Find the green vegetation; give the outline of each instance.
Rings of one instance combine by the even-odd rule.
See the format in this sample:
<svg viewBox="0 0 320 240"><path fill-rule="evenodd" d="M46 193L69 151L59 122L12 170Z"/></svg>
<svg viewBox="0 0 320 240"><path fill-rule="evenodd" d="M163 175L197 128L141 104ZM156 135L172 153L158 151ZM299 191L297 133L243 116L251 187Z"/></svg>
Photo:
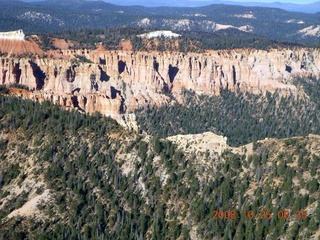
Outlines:
<svg viewBox="0 0 320 240"><path fill-rule="evenodd" d="M268 236L272 239L288 236L304 239L310 238L317 230L320 222L319 170L319 138L296 138L255 144L255 154L248 157L227 151L220 156L203 151L191 153L183 152L170 142L156 137L147 138L132 132L127 132L114 121L97 114L91 116L73 111L66 111L47 102L39 103L12 97L0 96L0 131L3 137L0 142L0 208L0 239L178 239L190 239L190 232L194 227L197 238L207 239L220 238L245 239L264 239ZM18 216L8 219L6 216L37 195L43 194L49 190L50 199L37 205L40 212L35 212L35 216ZM238 218L234 220L212 219L214 210L231 210L236 209ZM271 220L248 219L244 217L243 212L253 210L258 216L260 210L270 210L273 216ZM296 220L297 212L312 204L316 204L317 208L308 213L307 217ZM278 219L277 212L289 209L293 219L288 220ZM27 182L31 180L40 183L42 187L34 187ZM25 190L17 194L13 189L18 185Z"/></svg>
<svg viewBox="0 0 320 240"><path fill-rule="evenodd" d="M0 94L8 94L9 93L9 89L5 86L7 85L0 85Z"/></svg>
<svg viewBox="0 0 320 240"><path fill-rule="evenodd" d="M8 88L6 85L0 85L0 94L9 94L10 90L9 92L9 88L16 88L23 89L29 91L29 87L25 85L21 84L19 84L13 83L15 84L10 84Z"/></svg>
<svg viewBox="0 0 320 240"><path fill-rule="evenodd" d="M141 109L136 111L137 119L140 128L152 135L163 137L179 134L192 134L212 131L228 137L228 143L234 146L238 146L269 137L281 138L295 136L304 136L310 133L320 134L320 126L317 120L320 116L319 107L320 98L318 92L320 85L318 79L302 80L294 80L300 83L310 98L297 98L292 95L286 96L282 96L278 93L272 94L268 92L265 96L239 92L235 93L222 90L220 96L209 96L205 95L197 96L194 92L184 91L184 103L180 104L176 102L167 105L160 108L155 108Z"/></svg>
<svg viewBox="0 0 320 240"><path fill-rule="evenodd" d="M29 87L25 85L21 84L13 83L14 84L10 84L9 87L13 88L17 88L22 89L29 91Z"/></svg>
<svg viewBox="0 0 320 240"><path fill-rule="evenodd" d="M48 34L40 34L41 39L47 39L48 42L50 42L50 38L56 37L57 38L66 39L77 42L74 48L81 48L94 49L97 47L97 43L102 43L106 49L121 49L120 43L123 39L127 39L134 38L136 35L144 33L146 30L140 28L128 27L113 27L115 28L92 29L83 28L74 30L70 30L62 31L57 32Z"/></svg>
<svg viewBox="0 0 320 240"><path fill-rule="evenodd" d="M73 48L81 48L94 49L98 46L96 44L101 42L106 49L113 50L118 50L122 49L121 43L125 40L130 42L134 51L145 51L149 50L162 52L167 51L194 52L202 52L206 50L231 49L240 48L251 48L267 50L267 49L279 47L285 47L304 46L303 44L273 40L263 37L239 31L240 30L232 29L222 30L218 32L198 32L188 31L178 32L182 36L178 38L166 38L164 37L148 39L141 38L136 35L158 30L156 29L148 29L129 27L117 27L119 28L95 29L82 29L65 31L48 34L41 34L40 36L42 40L41 46L45 49L53 48L50 39L53 37L75 41L76 43Z"/></svg>
<svg viewBox="0 0 320 240"><path fill-rule="evenodd" d="M73 63L71 64L86 63L93 63L93 62L84 56L79 55L75 55L75 60L74 58L71 62Z"/></svg>
<svg viewBox="0 0 320 240"><path fill-rule="evenodd" d="M299 43L280 41L273 40L273 38L268 38L259 36L252 34L246 33L239 30L233 29L227 29L225 30L221 30L217 32L213 33L203 32L188 32L184 33L184 37L180 39L179 43L180 45L180 51L185 52L194 51L193 49L198 45L197 49L204 50L235 49L240 48L259 49L266 50L272 48L282 47L286 47L303 46L303 44ZM188 42L191 43L193 44L188 44Z"/></svg>
<svg viewBox="0 0 320 240"><path fill-rule="evenodd" d="M52 33L72 30L81 31L81 29L102 29L122 27L128 27L137 28L143 24L141 20L148 18L151 22L146 26L151 29L155 29L180 31L186 33L195 31L210 35L214 30L215 24L232 25L238 28L243 27L247 28L248 32L238 31L234 29L230 29L226 31L218 31L218 33L223 39L232 32L238 32L232 38L231 42L238 42L237 46L264 45L270 41L263 38L275 39L281 41L289 41L307 43L313 46L319 46L319 42L317 36L304 36L296 32L307 27L316 26L319 22L319 15L284 11L279 9L270 8L252 7L231 6L216 4L204 7L192 8L172 8L168 7L156 8L148 8L136 6L129 7L112 5L101 1L44 1L29 3L21 1L1 1L0 25L1 31L8 31L16 29L22 29L29 34ZM208 39L205 43L229 48L234 44L226 43L222 40L218 39L219 44L210 42L213 40ZM188 24L179 24L180 19L188 19ZM252 18L240 17L246 13L252 13ZM304 22L300 24L293 22L287 22L291 19ZM106 35L106 39L110 38L113 39L113 35ZM53 45L44 43L49 47Z"/></svg>

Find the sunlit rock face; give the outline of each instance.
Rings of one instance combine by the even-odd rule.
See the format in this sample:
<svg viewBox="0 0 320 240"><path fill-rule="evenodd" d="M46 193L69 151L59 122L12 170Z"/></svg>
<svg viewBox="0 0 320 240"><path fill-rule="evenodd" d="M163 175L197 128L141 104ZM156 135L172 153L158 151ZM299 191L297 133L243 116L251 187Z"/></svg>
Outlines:
<svg viewBox="0 0 320 240"><path fill-rule="evenodd" d="M0 32L0 39L15 40L23 40L25 39L25 35L21 29L19 30L8 32Z"/></svg>
<svg viewBox="0 0 320 240"><path fill-rule="evenodd" d="M174 94L178 94L183 89L191 89L198 93L211 94L219 95L221 89L226 89L232 91L242 90L252 93L259 93L268 91L273 92L277 90L284 94L297 91L295 86L291 85L290 80L295 76L320 76L320 52L314 49L300 49L272 49L268 51L258 50L248 50L244 49L225 51L212 51L200 54L196 53L143 53L99 51L86 55L93 61L104 66L111 79L117 78L119 74L122 80L128 84L134 91L150 91L154 93L165 91L169 91Z"/></svg>
<svg viewBox="0 0 320 240"><path fill-rule="evenodd" d="M226 51L212 51L205 53L136 52L116 51L108 51L100 47L96 50L60 50L60 58L48 57L17 58L4 56L0 57L0 83L8 85L15 83L27 85L32 91L25 96L35 100L50 100L66 108L76 108L82 111L92 113L96 111L121 119L125 117L132 118L128 114L137 108L144 106L161 106L169 101L168 92L179 98L183 89L194 90L197 94L219 95L222 90L250 92L255 94L279 91L282 95L297 94L298 90L291 81L294 76L320 76L320 54L318 50L301 48L293 49L272 49L268 51L243 49ZM70 61L75 55L80 55L90 59L92 63Z"/></svg>

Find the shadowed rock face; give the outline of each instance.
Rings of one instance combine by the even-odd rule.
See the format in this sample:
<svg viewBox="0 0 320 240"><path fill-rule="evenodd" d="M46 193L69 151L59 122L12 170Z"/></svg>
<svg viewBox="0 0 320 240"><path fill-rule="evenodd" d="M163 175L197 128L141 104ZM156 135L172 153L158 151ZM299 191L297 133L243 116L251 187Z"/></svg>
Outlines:
<svg viewBox="0 0 320 240"><path fill-rule="evenodd" d="M100 75L101 73L100 78L101 81L106 81L106 82L110 80L110 77L99 65Z"/></svg>
<svg viewBox="0 0 320 240"><path fill-rule="evenodd" d="M15 79L15 83L18 84L19 84L20 80L21 74L20 64L19 63L15 63L13 68L12 73L14 75Z"/></svg>
<svg viewBox="0 0 320 240"><path fill-rule="evenodd" d="M36 85L36 90L41 90L43 87L45 83L46 74L40 68L35 62L31 61L29 61L30 65L32 69L33 75L35 79Z"/></svg>
<svg viewBox="0 0 320 240"><path fill-rule="evenodd" d="M113 99L117 98L117 95L121 96L121 91L117 90L115 87L111 86L110 88L111 94L111 98Z"/></svg>
<svg viewBox="0 0 320 240"><path fill-rule="evenodd" d="M120 60L118 63L118 70L119 74L123 73L124 72L126 67L126 63L124 61Z"/></svg>
<svg viewBox="0 0 320 240"><path fill-rule="evenodd" d="M2 83L0 84L5 84L6 80L7 71L9 70L2 70Z"/></svg>
<svg viewBox="0 0 320 240"><path fill-rule="evenodd" d="M179 71L179 68L177 67L173 67L170 63L169 67L169 71L168 71L170 82L170 83L174 83L173 82L176 76Z"/></svg>
<svg viewBox="0 0 320 240"><path fill-rule="evenodd" d="M245 91L256 94L267 91L273 92L279 90L282 94L297 93L297 88L289 83L293 76L320 76L320 52L315 50L301 48L293 50L286 49L265 51L255 50L213 51L201 54L192 53L188 54L178 53L157 53L110 51L62 50L62 56L83 55L95 63L81 63L75 66L68 60L44 58L31 60L27 58L2 58L0 64L3 85L18 82L38 91L29 94L28 97L34 99L46 99L51 100L67 108L77 106L77 108L90 113L97 111L107 115L126 113L142 106L151 105L161 105L167 102L168 98L163 92L169 92L178 97L183 89L191 89L198 93L219 95L222 88L231 91ZM77 96L77 103L70 97Z"/></svg>
<svg viewBox="0 0 320 240"><path fill-rule="evenodd" d="M76 76L75 67L76 66L73 66L69 67L66 71L66 80L69 82L74 82Z"/></svg>

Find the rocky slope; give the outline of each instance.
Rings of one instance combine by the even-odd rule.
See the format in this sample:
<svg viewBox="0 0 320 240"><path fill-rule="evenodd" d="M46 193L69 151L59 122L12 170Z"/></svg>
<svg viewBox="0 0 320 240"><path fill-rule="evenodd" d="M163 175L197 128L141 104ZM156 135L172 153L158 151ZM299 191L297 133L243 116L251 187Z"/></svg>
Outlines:
<svg viewBox="0 0 320 240"><path fill-rule="evenodd" d="M45 54L44 53L42 49L34 42L32 41L18 40L0 39L0 51L3 53L7 53L12 56L17 55L24 55L22 54L31 55L37 55L41 56Z"/></svg>
<svg viewBox="0 0 320 240"><path fill-rule="evenodd" d="M226 146L224 138L208 132L201 135L176 136L165 139L129 132L110 119L97 115L81 114L75 111L65 111L56 106L0 95L0 168L0 239L183 239L232 239L318 239L319 234L320 212L319 181L320 137L316 135L283 139L266 139L237 149ZM214 210L232 211L238 216L230 219L226 217L214 218ZM251 211L255 214L256 218L252 218L243 212ZM288 211L289 215L284 218L283 211ZM263 211L271 213L270 217L265 216Z"/></svg>

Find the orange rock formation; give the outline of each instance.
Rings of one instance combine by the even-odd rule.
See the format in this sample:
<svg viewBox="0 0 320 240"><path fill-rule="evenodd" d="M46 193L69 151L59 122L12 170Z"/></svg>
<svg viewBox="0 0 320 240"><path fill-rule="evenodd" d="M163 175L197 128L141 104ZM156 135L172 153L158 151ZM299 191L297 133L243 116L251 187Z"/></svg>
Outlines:
<svg viewBox="0 0 320 240"><path fill-rule="evenodd" d="M170 92L178 97L183 89L191 89L199 93L219 95L221 89L227 89L231 91L239 90L254 93L279 90L283 94L296 93L297 88L289 82L293 76L320 76L320 52L313 49L274 49L269 51L255 50L212 51L204 54L192 53L188 54L180 53L157 53L114 51L107 51L100 46L96 51L84 50L62 50L61 54L65 56L82 55L94 62L74 64L71 60L43 58L37 58L33 60L28 58L20 58L2 57L0 62L1 76L1 84L20 83L28 86L34 91L28 95L28 98L41 100L46 99L59 104L67 108L76 108L91 113L97 111L107 115L116 116L129 113L141 106L157 104L161 105L169 100L163 92Z"/></svg>
<svg viewBox="0 0 320 240"><path fill-rule="evenodd" d="M14 55L18 56L19 55L29 54L32 55L37 55L41 56L45 54L44 53L43 51L36 43L32 41L33 42L22 40L14 40L4 39L0 39L0 50L2 53L6 53L10 56Z"/></svg>

